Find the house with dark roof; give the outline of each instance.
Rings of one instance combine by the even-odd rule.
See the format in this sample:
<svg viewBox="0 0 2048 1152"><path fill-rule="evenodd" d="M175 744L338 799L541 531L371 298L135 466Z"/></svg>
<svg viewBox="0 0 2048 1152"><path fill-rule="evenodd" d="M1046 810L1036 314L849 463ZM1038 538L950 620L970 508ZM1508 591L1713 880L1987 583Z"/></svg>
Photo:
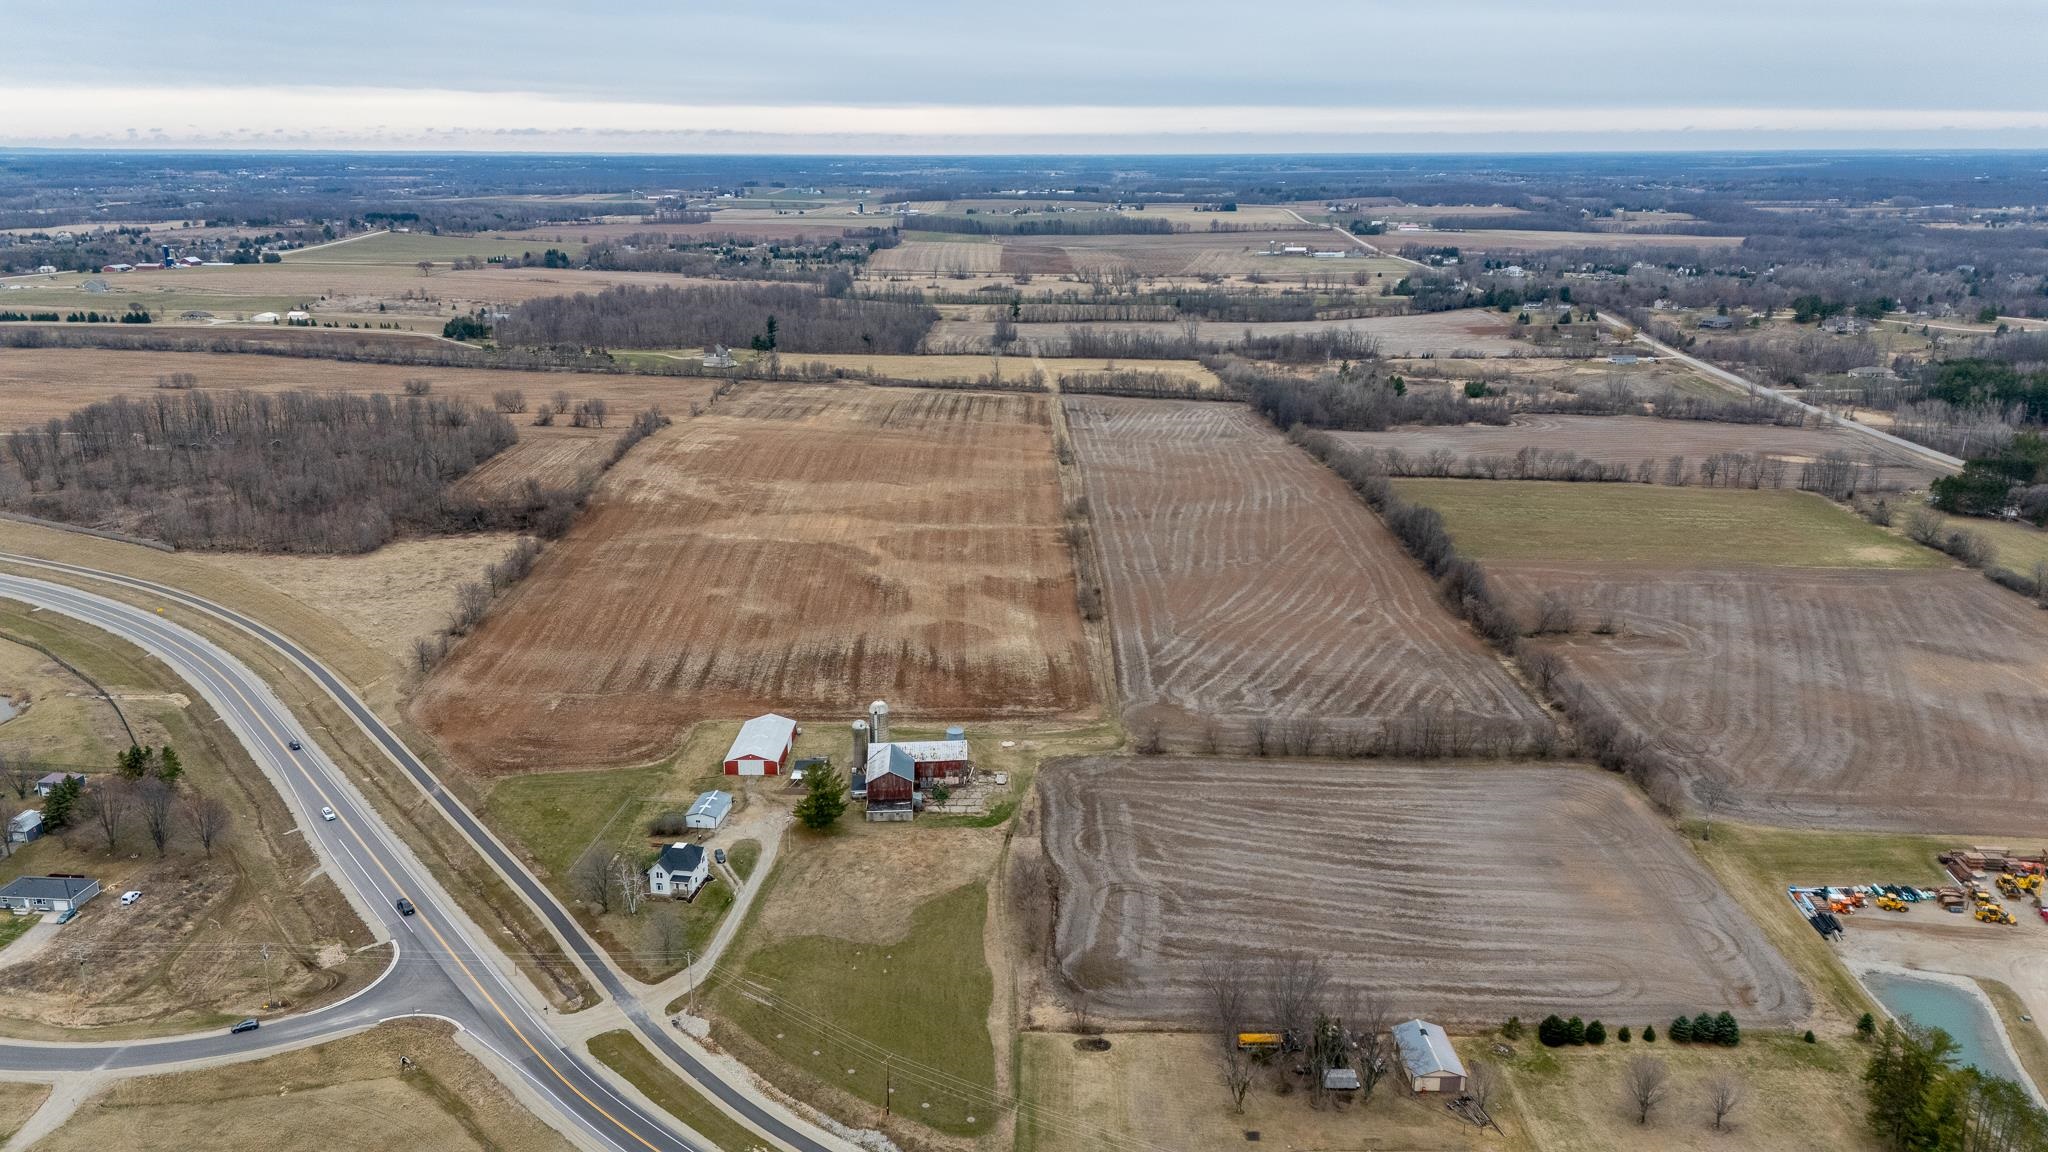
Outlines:
<svg viewBox="0 0 2048 1152"><path fill-rule="evenodd" d="M100 883L96 880L78 876L22 876L0 888L0 906L5 906L16 914L63 912L82 906L100 893Z"/></svg>
<svg viewBox="0 0 2048 1152"><path fill-rule="evenodd" d="M693 899L698 890L709 879L708 856L701 845L676 843L664 847L654 864L648 869L649 892L653 895Z"/></svg>
<svg viewBox="0 0 2048 1152"><path fill-rule="evenodd" d="M82 787L86 782L85 774L74 772L53 772L40 777L37 781L35 787L38 795L46 798L67 779L77 779Z"/></svg>

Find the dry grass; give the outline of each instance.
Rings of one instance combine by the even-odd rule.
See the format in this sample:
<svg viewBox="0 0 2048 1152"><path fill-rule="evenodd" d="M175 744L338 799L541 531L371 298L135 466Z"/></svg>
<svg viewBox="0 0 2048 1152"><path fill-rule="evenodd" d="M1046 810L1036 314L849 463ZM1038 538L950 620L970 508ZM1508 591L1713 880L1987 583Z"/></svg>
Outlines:
<svg viewBox="0 0 2048 1152"><path fill-rule="evenodd" d="M339 1149L415 1149L532 1152L572 1148L566 1140L522 1107L483 1065L454 1042L451 1028L440 1023L402 1021L323 1045L225 1067L124 1081L88 1100L62 1128L36 1144L37 1152L96 1152L111 1147L247 1149L251 1152L330 1152ZM399 1057L411 1057L416 1067L401 1072Z"/></svg>
<svg viewBox="0 0 2048 1152"><path fill-rule="evenodd" d="M870 260L869 267L878 272L909 272L943 274L956 272L991 273L999 271L1002 265L1003 248L1001 243L911 240L892 248L879 251Z"/></svg>
<svg viewBox="0 0 2048 1152"><path fill-rule="evenodd" d="M413 640L432 635L445 625L455 606L456 590L463 583L480 580L486 567L508 553L516 537L502 533L398 541L370 553L348 556L286 556L235 553L194 556L199 560L258 582L328 618L362 644L403 663L413 659Z"/></svg>
<svg viewBox="0 0 2048 1152"><path fill-rule="evenodd" d="M660 756L696 720L776 709L796 716L833 714L882 696L907 714L947 719L1074 712L1094 701L1069 557L1059 535L1060 510L1046 397L841 386L763 386L656 436L605 477L589 512L423 687L413 711L464 763L479 772L592 766Z"/></svg>
<svg viewBox="0 0 2048 1152"><path fill-rule="evenodd" d="M530 480L548 488L571 488L585 475L595 475L620 435L618 429L575 428L566 422L547 427L534 427L524 417L514 417L525 426L519 427L519 443L495 456L464 477L452 488L452 495L494 499L514 495Z"/></svg>
<svg viewBox="0 0 2048 1152"><path fill-rule="evenodd" d="M1549 1014L1666 1019L1679 1012L1728 1009L1747 1021L1789 1022L1805 1016L1810 1001L1792 972L1683 844L1621 778L1586 768L1139 759L1080 759L1045 772L1045 846L1061 877L1054 962L1066 978L1091 991L1099 1010L1137 1021L1198 1021L1204 1010L1198 968L1211 956L1260 956L1281 941L1324 957L1338 986L1377 991L1402 1012L1464 1025Z"/></svg>
<svg viewBox="0 0 2048 1152"><path fill-rule="evenodd" d="M15 1083L0 1083L0 1141L4 1141L22 1126L42 1104L50 1092L49 1086L41 1084Z"/></svg>
<svg viewBox="0 0 2048 1152"><path fill-rule="evenodd" d="M1247 1132L1259 1133L1259 1147L1326 1150L1399 1149L1416 1152L1489 1149L1493 1152L1516 1152L1534 1147L1510 1111L1499 1117L1508 1134L1482 1133L1444 1110L1436 1098L1404 1096L1387 1080L1367 1103L1314 1110L1305 1093L1278 1096L1270 1074L1260 1074L1241 1114L1233 1113L1216 1069L1213 1038L1199 1035L1122 1033L1113 1037L1109 1052L1079 1051L1071 1034L1033 1032L1022 1036L1017 1152L1222 1152L1247 1148Z"/></svg>

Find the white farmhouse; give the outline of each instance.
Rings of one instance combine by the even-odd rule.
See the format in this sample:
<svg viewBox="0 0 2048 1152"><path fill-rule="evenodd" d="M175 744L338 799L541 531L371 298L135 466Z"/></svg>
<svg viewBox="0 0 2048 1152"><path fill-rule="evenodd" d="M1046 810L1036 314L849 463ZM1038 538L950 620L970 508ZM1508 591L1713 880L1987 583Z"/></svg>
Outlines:
<svg viewBox="0 0 2048 1152"><path fill-rule="evenodd" d="M709 877L707 854L700 845L676 843L664 848L655 862L648 870L649 892L653 895L692 899Z"/></svg>

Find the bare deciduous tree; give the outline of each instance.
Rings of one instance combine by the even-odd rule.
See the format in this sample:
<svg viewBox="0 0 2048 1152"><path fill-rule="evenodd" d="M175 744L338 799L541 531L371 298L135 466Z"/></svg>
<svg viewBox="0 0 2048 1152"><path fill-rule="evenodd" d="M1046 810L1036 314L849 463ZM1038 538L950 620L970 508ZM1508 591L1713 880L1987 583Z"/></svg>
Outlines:
<svg viewBox="0 0 2048 1152"><path fill-rule="evenodd" d="M0 859L11 854L12 846L9 834L11 822L21 809L16 800L0 794Z"/></svg>
<svg viewBox="0 0 2048 1152"><path fill-rule="evenodd" d="M1568 598L1558 591L1547 591L1539 599L1532 631L1536 634L1569 633L1574 629L1576 615L1574 607Z"/></svg>
<svg viewBox="0 0 2048 1152"><path fill-rule="evenodd" d="M578 898L597 907L601 913L610 913L617 894L615 890L616 873L612 865L612 854L608 851L594 846L585 852L572 869L570 878L572 890Z"/></svg>
<svg viewBox="0 0 2048 1152"><path fill-rule="evenodd" d="M1624 1082L1628 1097L1637 1109L1639 1125L1646 1125L1655 1106L1663 1100L1668 1090L1669 1073L1664 1061L1654 1057L1637 1056L1630 1059L1625 1069Z"/></svg>
<svg viewBox="0 0 2048 1152"><path fill-rule="evenodd" d="M1298 951L1289 951L1267 958L1261 973L1263 1005L1275 1026L1300 1038L1306 1038L1318 1006L1324 998L1330 982L1330 976L1321 957Z"/></svg>
<svg viewBox="0 0 2048 1152"><path fill-rule="evenodd" d="M613 859L614 879L622 908L628 916L636 916L647 893L645 886L646 876L622 855Z"/></svg>
<svg viewBox="0 0 2048 1152"><path fill-rule="evenodd" d="M1203 963L1199 978L1207 1004L1211 1025L1218 1037L1221 1078L1231 1099L1234 1113L1242 1113L1253 1075L1252 1061L1237 1041L1243 1030L1251 991L1251 977L1247 962L1241 957L1215 957Z"/></svg>
<svg viewBox="0 0 2048 1152"><path fill-rule="evenodd" d="M524 413L527 409L527 403L522 391L515 389L504 389L493 391L493 404L498 411L506 413Z"/></svg>
<svg viewBox="0 0 2048 1152"><path fill-rule="evenodd" d="M40 774L37 767L32 761L22 760L14 760L7 763L5 771L6 780L18 799L25 799L35 784Z"/></svg>
<svg viewBox="0 0 2048 1152"><path fill-rule="evenodd" d="M122 828L133 805L132 785L127 780L109 775L97 781L93 787L85 793L86 805L94 824L99 830L110 853L116 848Z"/></svg>
<svg viewBox="0 0 2048 1152"><path fill-rule="evenodd" d="M1393 1007L1382 993L1374 991L1360 996L1344 1018L1356 1048L1361 1100L1369 1099L1379 1079L1383 1077L1396 1055L1392 1041Z"/></svg>
<svg viewBox="0 0 2048 1152"><path fill-rule="evenodd" d="M557 390L551 398L553 410L557 415L566 413L570 410L572 402L570 394L564 390Z"/></svg>
<svg viewBox="0 0 2048 1152"><path fill-rule="evenodd" d="M225 831L231 821L231 812L225 803L216 797L189 793L185 801L185 817L209 858L215 843Z"/></svg>
<svg viewBox="0 0 2048 1152"><path fill-rule="evenodd" d="M1746 1083L1733 1073L1723 1072L1710 1078L1707 1085L1707 1097L1713 1116L1713 1128L1718 1131L1723 1129L1727 1118L1740 1106L1746 1093Z"/></svg>
<svg viewBox="0 0 2048 1152"><path fill-rule="evenodd" d="M1490 1111L1491 1102L1498 1092L1501 1081L1501 1074L1498 1066L1488 1061L1476 1060L1468 1067L1465 1092L1482 1111Z"/></svg>
<svg viewBox="0 0 2048 1152"><path fill-rule="evenodd" d="M175 792L169 784L155 777L146 777L134 786L135 803L144 820L146 830L160 857L165 855L174 829L174 806Z"/></svg>

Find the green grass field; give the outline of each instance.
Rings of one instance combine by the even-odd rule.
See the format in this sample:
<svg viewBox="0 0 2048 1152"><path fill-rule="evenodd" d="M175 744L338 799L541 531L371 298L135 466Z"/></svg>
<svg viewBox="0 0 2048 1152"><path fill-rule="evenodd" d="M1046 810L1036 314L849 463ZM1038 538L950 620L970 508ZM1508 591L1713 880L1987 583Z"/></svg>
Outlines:
<svg viewBox="0 0 2048 1152"><path fill-rule="evenodd" d="M539 773L505 778L493 786L482 812L494 826L508 833L556 878L564 877L581 853L600 836L638 848L638 818L648 799L656 793L670 769L664 764L591 772Z"/></svg>
<svg viewBox="0 0 2048 1152"><path fill-rule="evenodd" d="M770 1147L766 1141L729 1116L700 1091L667 1069L639 1039L626 1030L615 1030L592 1037L587 1046L592 1055L625 1078L650 1099L705 1139L719 1152L749 1152Z"/></svg>
<svg viewBox="0 0 2048 1152"><path fill-rule="evenodd" d="M735 962L735 974L720 973L714 995L718 1011L778 1060L806 1077L880 1106L893 1082L894 1112L955 1136L978 1136L994 1128L994 1053L987 1022L994 989L982 950L987 888L977 881L927 901L914 912L908 935L892 944L858 944L832 937L811 936L773 942ZM917 1063L886 1068L884 1053Z"/></svg>
<svg viewBox="0 0 2048 1152"><path fill-rule="evenodd" d="M743 881L750 880L759 860L763 848L759 841L747 839L736 842L728 852L728 863L733 870Z"/></svg>
<svg viewBox="0 0 2048 1152"><path fill-rule="evenodd" d="M1877 528L1816 495L1796 491L1685 488L1629 484L1403 478L1394 485L1404 498L1439 510L1460 551L1474 559L1527 562L1624 562L1676 567L1739 566L1861 568L1931 568L1949 565L1947 558Z"/></svg>
<svg viewBox="0 0 2048 1152"><path fill-rule="evenodd" d="M20 916L10 915L0 919L0 950L18 939L41 920L41 916L35 915Z"/></svg>

